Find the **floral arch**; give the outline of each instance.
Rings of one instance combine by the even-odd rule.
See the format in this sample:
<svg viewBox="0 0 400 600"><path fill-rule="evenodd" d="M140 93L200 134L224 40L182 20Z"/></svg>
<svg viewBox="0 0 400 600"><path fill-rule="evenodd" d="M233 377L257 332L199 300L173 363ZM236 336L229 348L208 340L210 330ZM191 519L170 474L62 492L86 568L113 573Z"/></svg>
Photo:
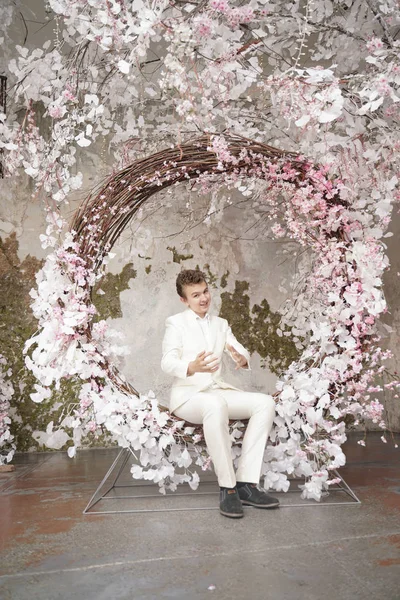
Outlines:
<svg viewBox="0 0 400 600"><path fill-rule="evenodd" d="M26 362L40 382L31 398L38 403L51 395L51 386L58 386L62 378L76 377L79 382L79 395L76 404L66 406L57 429L49 428L47 446L60 447L73 438L67 454L73 456L84 435L108 430L121 447L131 447L141 463L132 467L132 477L148 479L158 483L162 492L184 482L195 488L200 478L190 467L195 463L206 469L210 461L202 445L200 431L162 411L153 394L141 395L118 371L119 357L124 351L114 331L103 321L93 323L95 311L91 298L93 287L104 274L110 251L127 225L146 201L158 191L183 181L194 180L204 192L214 185L232 185L244 179L256 179L264 182L263 201L268 205L275 235L288 237L311 249L318 258L295 301L283 316L284 324L295 328L302 350L301 355L278 380L276 393L277 413L270 443L265 453L263 471L266 488L287 491L290 484L287 475L306 476L302 497L320 499L322 491L334 482L329 473L346 462L341 446L346 439L345 425L371 419L385 429L381 403L371 395L373 377L382 371L381 361L389 355L381 350L374 321L386 309L381 278L387 264L383 246L373 231L382 224L383 217L373 213L365 221L353 205L339 174L329 173L329 167L313 165L304 157L235 135L205 135L136 161L112 176L92 193L75 214L71 227L60 244L54 235L63 227L56 214L47 231L48 245L54 247L38 277L38 288L33 293L33 310L40 323L39 332L26 343ZM234 425L231 436L239 439L240 433ZM240 454L240 444L235 444L232 451Z"/></svg>

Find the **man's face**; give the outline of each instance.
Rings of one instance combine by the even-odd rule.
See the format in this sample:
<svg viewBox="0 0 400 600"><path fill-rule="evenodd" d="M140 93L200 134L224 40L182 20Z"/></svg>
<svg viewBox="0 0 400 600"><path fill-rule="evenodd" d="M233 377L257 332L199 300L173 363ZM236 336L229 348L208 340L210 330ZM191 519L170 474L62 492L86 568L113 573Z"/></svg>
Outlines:
<svg viewBox="0 0 400 600"><path fill-rule="evenodd" d="M183 290L185 297L180 299L187 307L192 309L195 313L201 317L204 317L208 310L211 302L211 296L206 282L201 282L201 283L183 286Z"/></svg>

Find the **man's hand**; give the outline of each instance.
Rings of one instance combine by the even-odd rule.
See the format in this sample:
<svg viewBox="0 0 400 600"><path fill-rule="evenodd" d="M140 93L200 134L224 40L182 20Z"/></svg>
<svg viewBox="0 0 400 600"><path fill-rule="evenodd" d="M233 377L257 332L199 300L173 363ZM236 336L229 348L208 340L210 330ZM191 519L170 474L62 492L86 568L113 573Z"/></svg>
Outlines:
<svg viewBox="0 0 400 600"><path fill-rule="evenodd" d="M219 366L219 360L217 357L211 358L209 357L214 356L212 352L201 351L197 356L195 360L190 362L188 366L187 373L189 376L195 373L212 373L218 370Z"/></svg>
<svg viewBox="0 0 400 600"><path fill-rule="evenodd" d="M236 364L235 369L235 370L246 367L248 364L246 357L241 354L237 351L231 345L227 345L227 348Z"/></svg>

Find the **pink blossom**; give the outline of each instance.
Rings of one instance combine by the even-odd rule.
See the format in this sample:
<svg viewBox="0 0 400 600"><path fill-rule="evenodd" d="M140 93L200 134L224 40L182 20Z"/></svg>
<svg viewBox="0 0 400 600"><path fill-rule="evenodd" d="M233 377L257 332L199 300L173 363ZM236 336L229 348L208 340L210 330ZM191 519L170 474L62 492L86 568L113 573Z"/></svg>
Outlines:
<svg viewBox="0 0 400 600"><path fill-rule="evenodd" d="M209 6L213 9L218 12L225 13L229 10L229 4L227 0L210 0Z"/></svg>
<svg viewBox="0 0 400 600"><path fill-rule="evenodd" d="M65 113L65 107L58 105L53 105L49 106L48 110L48 114L53 118L57 119L63 117Z"/></svg>
<svg viewBox="0 0 400 600"><path fill-rule="evenodd" d="M383 47L383 43L381 39L376 37L374 37L368 41L366 45L367 49L371 52L375 52L382 49Z"/></svg>
<svg viewBox="0 0 400 600"><path fill-rule="evenodd" d="M213 22L210 18L205 15L203 15L197 19L195 23L196 23L196 30L195 35L200 39L207 39L212 33Z"/></svg>

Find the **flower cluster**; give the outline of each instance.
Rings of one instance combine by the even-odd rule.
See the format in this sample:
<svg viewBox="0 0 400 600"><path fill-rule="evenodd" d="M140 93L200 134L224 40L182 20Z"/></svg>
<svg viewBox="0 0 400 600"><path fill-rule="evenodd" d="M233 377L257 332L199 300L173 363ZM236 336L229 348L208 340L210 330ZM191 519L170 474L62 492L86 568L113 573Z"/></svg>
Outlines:
<svg viewBox="0 0 400 600"><path fill-rule="evenodd" d="M11 370L7 365L6 359L0 354L0 465L1 465L11 462L13 458L15 450L15 445L13 442L13 437L10 431L11 418L10 417L10 400L15 392L9 379L11 375Z"/></svg>
<svg viewBox="0 0 400 600"><path fill-rule="evenodd" d="M271 437L273 444L266 449L263 471L266 486L286 491L289 485L288 474L307 477L302 496L319 500L323 491L333 484L330 472L346 463L341 447L346 438L346 423L372 421L385 429L382 405L370 393L374 379L381 369L381 362L388 357L377 345L375 322L386 306L382 290L382 275L388 265L379 237L383 234L395 182L382 178L380 185L386 199L386 211L377 202L369 211L370 218L364 222L348 193L342 199L343 178L332 179L328 166L315 166L300 157L269 159L251 148L245 139L240 151L233 149L230 139L215 135L206 149L208 154L217 158L215 166L199 178L202 186L205 179L228 184L256 178L269 184L265 199L275 234L294 239L311 250L318 258L293 303L288 303L282 321L295 331L302 353L277 382L277 416ZM32 397L35 402L48 397L50 385L63 377L78 376L82 381L78 405L69 408L56 434L51 426L47 443L61 445L70 439L64 428L73 427L73 444L68 453L73 456L84 434L104 428L123 446L130 446L138 455L139 464L133 467L132 476L151 479L159 484L162 491L185 481L197 486L198 478L189 468L193 461L188 449L198 445L185 424L160 411L153 396L136 396L118 373L118 356L124 353L122 345L113 343L114 334L104 322L92 323L95 310L90 301L90 290L101 275L106 257L96 236L101 234L101 214L115 214L114 199L118 174L105 185L85 217L86 228L78 237L72 230L48 258L38 277L38 290L34 292L34 312L39 320L40 330L26 345L34 349L26 360L42 385ZM197 179L196 163L189 168L176 162L166 163L163 178L157 172L140 183L153 191L183 176ZM109 210L103 213L96 208L98 200L105 203L108 189ZM197 453L197 464L208 464L204 450ZM396 391L400 383L394 379L389 386ZM137 185L130 181L129 188L134 196ZM83 247L91 248L91 255L86 257ZM240 451L240 444L233 449L236 457ZM90 259L98 267L89 267Z"/></svg>
<svg viewBox="0 0 400 600"><path fill-rule="evenodd" d="M8 153L7 169L13 176L19 166L59 202L82 184L82 176L76 173L77 152L103 139L118 161L127 161L144 150L148 153L196 130L215 132L229 130L258 139L275 139L301 149L316 160L350 143L355 137L373 131L369 124L372 115L377 119L386 116L371 137L373 152L382 154L394 147L396 136L391 120L397 115L399 78L398 43L392 39L389 30L396 27L397 12L395 0L380 2L378 12L358 11L356 5L348 8L345 17L321 3L318 10L307 11L305 18L301 11L290 14L278 3L266 5L264 0L246 2L211 0L194 9L190 2L137 0L133 3L74 0L49 0L49 10L53 11L60 28L57 41L47 40L42 47L30 52L27 47L17 46L18 55L6 65L13 92L7 119L0 118L1 147ZM317 64L336 61L331 67L300 68L299 62L312 32L316 43L308 49L309 58ZM34 131L28 119L35 121L34 105L41 102L48 118L39 131ZM2 11L4 30L9 26L15 6L8 0ZM26 117L20 122L14 116L25 109ZM346 18L354 24L355 36L347 27ZM335 134L326 135L327 124L335 128Z"/></svg>

